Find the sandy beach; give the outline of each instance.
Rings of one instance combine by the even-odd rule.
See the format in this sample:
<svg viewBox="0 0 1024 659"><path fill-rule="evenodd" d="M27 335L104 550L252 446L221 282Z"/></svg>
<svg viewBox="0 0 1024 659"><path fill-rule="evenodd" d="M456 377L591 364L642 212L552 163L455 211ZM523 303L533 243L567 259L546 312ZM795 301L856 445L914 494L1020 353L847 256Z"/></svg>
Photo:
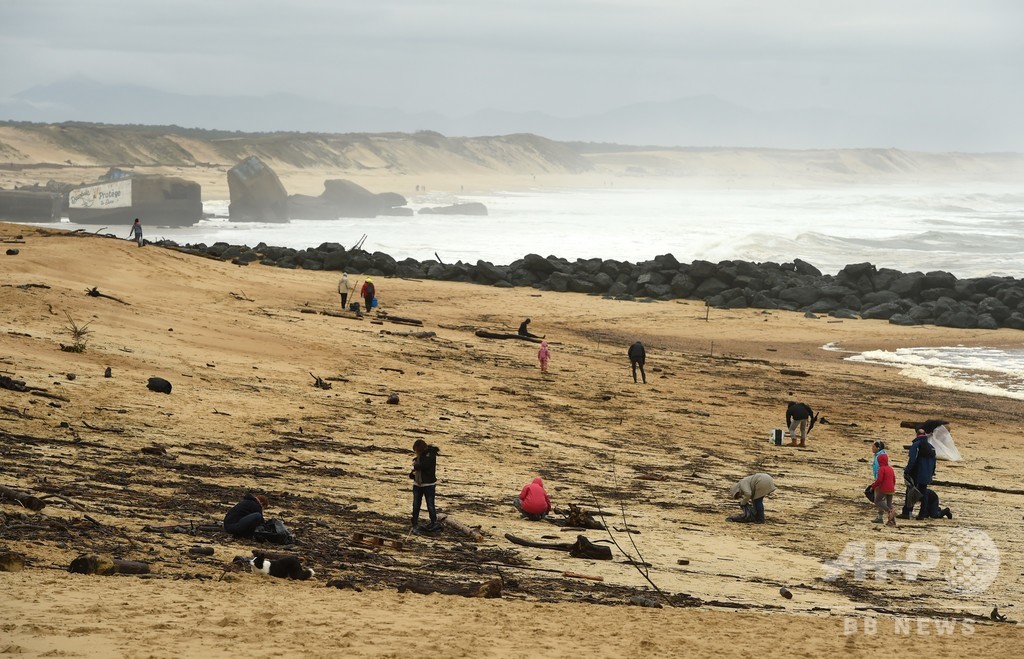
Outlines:
<svg viewBox="0 0 1024 659"><path fill-rule="evenodd" d="M1019 332L896 326L775 311L710 309L697 302L624 302L583 295L388 278L376 279L383 314L422 320L422 328L400 325L379 317L308 313L338 310L337 274L236 265L131 242L0 223L0 239L20 251L0 268L0 372L51 396L0 389L0 484L50 499L39 513L0 501L0 549L25 556L24 571L0 574L0 651L28 656L571 656L681 656L712 652L732 656L819 656L839 650L857 657L904 651L940 656L1014 656L1019 626L987 619L994 605L1015 622L1021 595L1019 443L1024 407L1019 401L930 388L891 369L845 361L846 351L930 345L1014 346ZM900 466L913 434L900 421L947 418L964 462L939 462L936 490L955 517L879 528L861 492L871 480L870 441L882 438ZM899 575L825 578L850 541L864 543L871 561L880 541L900 560L913 542L949 551L951 532L984 532L999 550L998 576L982 593L957 594L939 565L910 581ZM267 516L282 519L299 539L291 550L317 571L303 583L224 570L259 545L216 532L178 532L218 520L250 488L270 497ZM440 447L438 501L443 514L485 533L478 543L448 528L436 537L409 536L411 444L418 438ZM521 485L543 476L558 511L573 503L607 512L608 532L563 530L554 523L522 520L510 504ZM724 519L739 509L726 498L730 484L755 471L773 474L779 490L766 499L767 524L731 524ZM645 561L662 598L620 550L611 562L572 558L564 551L517 546L505 534L542 542L615 539L630 556ZM803 450L768 444L769 430L781 426L787 399L808 401L822 416ZM85 552L150 563L151 576L69 575L69 562ZM504 581L500 600L398 591L411 580L455 585L496 579ZM475 329L512 333L525 316L552 344L551 373L541 375L532 343L478 338ZM648 346L648 385L632 383L625 351L638 338ZM66 353L68 317L90 331L84 352ZM369 549L352 540L357 532L405 543ZM174 384L170 396L146 390L154 375ZM208 558L187 553L196 544L215 548ZM401 335L409 331L434 331L430 338ZM360 589L326 587L334 579Z"/></svg>

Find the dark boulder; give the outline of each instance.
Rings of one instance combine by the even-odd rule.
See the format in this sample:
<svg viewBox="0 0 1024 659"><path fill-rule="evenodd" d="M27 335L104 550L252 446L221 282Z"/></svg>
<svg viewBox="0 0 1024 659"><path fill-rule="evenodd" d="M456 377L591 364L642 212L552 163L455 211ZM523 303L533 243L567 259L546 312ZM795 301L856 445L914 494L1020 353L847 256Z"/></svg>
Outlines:
<svg viewBox="0 0 1024 659"><path fill-rule="evenodd" d="M170 394L172 390L172 384L166 379L158 377L152 377L148 379L147 388L152 391L166 394Z"/></svg>
<svg viewBox="0 0 1024 659"><path fill-rule="evenodd" d="M227 174L230 200L229 209L229 221L285 222L289 220L287 192L276 173L256 156L250 156L230 169Z"/></svg>

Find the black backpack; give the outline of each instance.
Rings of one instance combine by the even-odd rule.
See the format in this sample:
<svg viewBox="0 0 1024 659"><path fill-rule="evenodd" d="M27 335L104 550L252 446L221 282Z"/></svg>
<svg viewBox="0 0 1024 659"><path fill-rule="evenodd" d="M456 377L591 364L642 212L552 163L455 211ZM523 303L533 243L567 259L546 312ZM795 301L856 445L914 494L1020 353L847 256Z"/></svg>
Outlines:
<svg viewBox="0 0 1024 659"><path fill-rule="evenodd" d="M254 531L253 536L257 541L266 542L273 544L286 545L294 544L295 540L294 536L286 527L281 520L275 518L266 521Z"/></svg>

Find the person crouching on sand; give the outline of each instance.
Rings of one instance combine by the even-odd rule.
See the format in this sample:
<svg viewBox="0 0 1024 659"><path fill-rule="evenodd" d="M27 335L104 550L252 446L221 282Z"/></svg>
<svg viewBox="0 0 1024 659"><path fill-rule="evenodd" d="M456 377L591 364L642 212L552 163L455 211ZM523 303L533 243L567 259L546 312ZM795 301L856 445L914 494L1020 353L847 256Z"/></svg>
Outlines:
<svg viewBox="0 0 1024 659"><path fill-rule="evenodd" d="M765 516L763 498L777 489L771 476L765 473L757 473L742 479L732 486L730 490L730 498L738 501L743 513L729 517L726 521L765 523Z"/></svg>
<svg viewBox="0 0 1024 659"><path fill-rule="evenodd" d="M524 486L519 495L513 501L514 506L521 512L524 517L533 521L540 521L551 511L551 501L543 486L543 481L539 476L530 483Z"/></svg>
<svg viewBox="0 0 1024 659"><path fill-rule="evenodd" d="M542 373L548 373L548 365L550 358L550 350L546 341L542 341L538 354L538 359Z"/></svg>
<svg viewBox="0 0 1024 659"><path fill-rule="evenodd" d="M268 504L268 499L263 495L255 495L247 492L235 506L231 508L225 516L223 524L225 531L236 537L245 538L251 538L256 529L264 523L263 511Z"/></svg>

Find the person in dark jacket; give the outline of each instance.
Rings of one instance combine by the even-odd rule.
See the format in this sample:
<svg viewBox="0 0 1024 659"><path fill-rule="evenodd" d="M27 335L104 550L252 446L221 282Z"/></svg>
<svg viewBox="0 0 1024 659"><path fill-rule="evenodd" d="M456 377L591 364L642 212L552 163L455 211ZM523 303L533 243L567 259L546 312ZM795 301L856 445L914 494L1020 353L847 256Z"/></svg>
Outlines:
<svg viewBox="0 0 1024 659"><path fill-rule="evenodd" d="M628 348L628 355L631 365L632 377L635 384L637 381L637 368L639 367L643 383L646 384L646 375L644 369L646 354L644 345L639 341L637 341Z"/></svg>
<svg viewBox="0 0 1024 659"><path fill-rule="evenodd" d="M266 496L247 493L225 516L223 525L226 531L236 537L251 538L255 530L264 523L263 511L268 504Z"/></svg>
<svg viewBox="0 0 1024 659"><path fill-rule="evenodd" d="M813 428L816 418L811 407L808 404L789 401L786 412L786 423L791 439L789 446L805 446L806 435ZM800 441L798 445L796 435L797 426L800 430Z"/></svg>
<svg viewBox="0 0 1024 659"><path fill-rule="evenodd" d="M440 529L435 507L436 473L436 458L439 452L437 447L429 445L421 438L414 442L413 448L415 455L413 462L413 468L408 477L414 480L413 492L412 533L418 533L423 532L418 525L418 521L421 504L425 499L430 522L425 531L436 531Z"/></svg>
<svg viewBox="0 0 1024 659"><path fill-rule="evenodd" d="M904 476L906 480L912 483L921 494L921 508L916 519L921 520L927 518L927 508L928 498L927 487L931 484L936 468L936 452L929 442L929 435L920 427L910 448L907 465L904 469ZM913 505L908 498L899 517L908 520L913 510Z"/></svg>
<svg viewBox="0 0 1024 659"><path fill-rule="evenodd" d="M543 336L539 336L534 334L529 331L528 326L532 320L530 318L526 318L520 325L518 329L518 335L530 338L544 338Z"/></svg>

